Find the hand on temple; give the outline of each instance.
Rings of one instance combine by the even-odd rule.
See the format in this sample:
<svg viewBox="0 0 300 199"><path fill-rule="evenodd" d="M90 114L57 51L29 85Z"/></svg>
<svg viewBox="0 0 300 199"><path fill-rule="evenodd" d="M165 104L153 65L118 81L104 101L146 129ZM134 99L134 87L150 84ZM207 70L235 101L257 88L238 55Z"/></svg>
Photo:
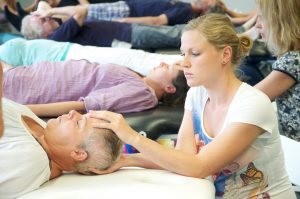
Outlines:
<svg viewBox="0 0 300 199"><path fill-rule="evenodd" d="M137 138L141 135L132 129L121 114L115 113L108 111L91 111L86 115L89 117L100 119L105 121L104 122L93 123L93 127L97 128L101 128L110 129L124 142L132 145Z"/></svg>

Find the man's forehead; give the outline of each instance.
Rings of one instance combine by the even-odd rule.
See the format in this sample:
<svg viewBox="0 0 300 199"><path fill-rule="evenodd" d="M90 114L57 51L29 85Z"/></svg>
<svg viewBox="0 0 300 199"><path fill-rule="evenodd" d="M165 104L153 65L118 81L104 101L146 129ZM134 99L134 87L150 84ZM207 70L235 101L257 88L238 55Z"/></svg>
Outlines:
<svg viewBox="0 0 300 199"><path fill-rule="evenodd" d="M87 114L84 114L81 116L86 117L87 121L90 122L94 122L92 123L97 122L103 123L101 122L107 122L105 121L100 119L88 117Z"/></svg>

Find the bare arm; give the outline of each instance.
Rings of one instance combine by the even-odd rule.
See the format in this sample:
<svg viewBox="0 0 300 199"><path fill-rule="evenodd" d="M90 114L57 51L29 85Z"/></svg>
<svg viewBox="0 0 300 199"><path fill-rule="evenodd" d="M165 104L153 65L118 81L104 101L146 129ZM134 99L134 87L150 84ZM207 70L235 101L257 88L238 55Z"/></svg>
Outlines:
<svg viewBox="0 0 300 199"><path fill-rule="evenodd" d="M42 117L54 117L69 113L69 111L74 110L78 111L79 112L83 112L85 111L85 107L83 102L79 101L71 101L67 102L61 102L45 104L38 104L28 105L26 106L32 110L37 116Z"/></svg>
<svg viewBox="0 0 300 199"><path fill-rule="evenodd" d="M282 72L278 71L272 71L269 75L260 82L254 86L264 92L270 99L272 101L274 101L276 97L277 97L284 93L285 92L292 86L296 83L296 81L288 75Z"/></svg>
<svg viewBox="0 0 300 199"><path fill-rule="evenodd" d="M130 23L138 23L150 25L168 25L168 20L166 15L164 14L157 16L137 17L131 17L119 19L115 19L114 21Z"/></svg>
<svg viewBox="0 0 300 199"><path fill-rule="evenodd" d="M77 1L81 4L90 4L88 0L79 0Z"/></svg>
<svg viewBox="0 0 300 199"><path fill-rule="evenodd" d="M245 17L251 15L252 15L257 11L255 10L254 10L249 13L244 13L236 12L232 10L229 9L222 1L218 1L216 6L220 7L223 11L224 12L231 17Z"/></svg>
<svg viewBox="0 0 300 199"><path fill-rule="evenodd" d="M190 142L194 139L194 143L191 149L184 148L175 150L163 146L152 140L145 138L130 128L124 119L121 115L106 111L101 111L94 113L95 117L108 121L108 123L98 123L94 125L96 127L112 129L124 142L133 146L142 153L144 157L148 159L148 162L139 162L137 166L141 166L149 168L151 161L153 165L157 165L162 168L182 175L203 178L219 171L227 165L235 160L245 152L263 131L261 128L253 125L241 123L232 123L217 137L210 143L204 147L197 153L194 149L196 145L193 132L189 129L181 128L179 133L182 134L188 133L185 137L192 135L188 140ZM182 122L187 124L193 121L184 121ZM185 116L185 120L193 116ZM184 114L192 114L190 112ZM245 136L245 132L249 132ZM243 137L242 140L239 138Z"/></svg>
<svg viewBox="0 0 300 199"><path fill-rule="evenodd" d="M79 5L77 6L68 6L64 7L54 8L43 10L39 10L33 13L34 14L39 16L42 18L53 17L51 16L62 15L67 16L68 18L72 17L75 19L79 26L82 26L85 20L85 18L87 14L87 5Z"/></svg>

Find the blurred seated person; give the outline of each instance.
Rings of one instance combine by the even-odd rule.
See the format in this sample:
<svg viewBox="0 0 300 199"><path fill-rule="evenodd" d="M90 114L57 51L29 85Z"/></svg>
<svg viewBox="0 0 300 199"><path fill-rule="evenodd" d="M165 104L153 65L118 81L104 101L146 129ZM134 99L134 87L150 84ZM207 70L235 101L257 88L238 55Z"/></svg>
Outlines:
<svg viewBox="0 0 300 199"><path fill-rule="evenodd" d="M91 63L85 60L71 60L63 62L40 62L29 67L18 67L7 69L8 65L4 68L3 81L3 96L22 104L27 104L30 109L37 115L43 117L51 117L61 115L67 113L71 110L75 110L81 112L87 112L90 110L109 110L120 113L137 112L155 107L159 102L170 105L177 104L182 104L185 98L188 87L183 73L180 69L178 65L171 66L164 63L152 69L147 76L144 77L133 71L125 67L112 64L103 64Z"/></svg>
<svg viewBox="0 0 300 199"><path fill-rule="evenodd" d="M101 122L100 120L94 120L89 118L74 111L72 111L55 119L51 119L46 123L38 117L25 106L19 104L4 98L3 99L3 115L5 124L5 128L3 136L0 140L0 192L1 198L16 198L24 194L39 188L44 183L62 174L62 171L75 172L90 175L89 169L92 165L102 170L107 168L117 160L118 160L122 149L122 143L112 131L103 129L99 130L92 127L92 123L96 121Z"/></svg>

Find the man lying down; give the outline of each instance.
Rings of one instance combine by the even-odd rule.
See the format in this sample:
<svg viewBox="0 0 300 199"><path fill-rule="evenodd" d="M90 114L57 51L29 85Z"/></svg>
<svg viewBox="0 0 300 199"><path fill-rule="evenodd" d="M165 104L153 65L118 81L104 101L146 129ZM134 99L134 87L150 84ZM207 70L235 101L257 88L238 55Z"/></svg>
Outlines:
<svg viewBox="0 0 300 199"><path fill-rule="evenodd" d="M62 171L77 172L84 174L89 174L89 168L95 167L101 169L107 168L117 160L120 156L122 148L122 143L114 133L109 130L92 128L92 123L95 122L93 118L88 118L75 111L70 111L69 113L50 120L46 123L40 119L29 109L25 106L3 98L3 103L4 133L0 141L0 194L1 198L10 199L15 198L38 188L47 181L61 175Z"/></svg>
<svg viewBox="0 0 300 199"><path fill-rule="evenodd" d="M30 109L37 115L43 117L52 117L67 113L71 110L75 110L81 112L86 112L90 110L108 110L120 113L137 112L155 107L159 101L166 104L170 104L183 103L188 87L183 73L178 65L170 66L163 63L159 66L153 68L146 77L144 77L133 71L125 67L112 64L102 64L91 63L85 60L71 60L63 62L40 62L29 67L17 67L8 69L4 69L3 80L3 96L7 98L22 104L27 104Z"/></svg>

